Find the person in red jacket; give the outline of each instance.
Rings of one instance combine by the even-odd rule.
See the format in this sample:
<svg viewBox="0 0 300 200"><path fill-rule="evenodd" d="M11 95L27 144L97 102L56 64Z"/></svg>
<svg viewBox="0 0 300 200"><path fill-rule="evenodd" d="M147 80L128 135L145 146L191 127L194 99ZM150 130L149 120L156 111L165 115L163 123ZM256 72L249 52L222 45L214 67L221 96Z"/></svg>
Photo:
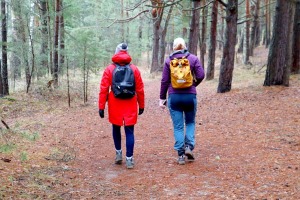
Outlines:
<svg viewBox="0 0 300 200"><path fill-rule="evenodd" d="M144 111L145 104L144 93L144 86L140 71L135 65L130 63L132 59L128 52L128 47L126 43L120 43L116 48L115 54L112 57L112 63L106 67L103 73L100 85L99 100L98 104L99 108L99 114L101 118L104 118L104 113L106 101L108 101L108 111L109 121L112 125L112 132L116 153L115 164L122 164L121 134L121 126L124 126L124 129L126 137L126 164L127 168L133 168L134 166L133 154L134 148L134 126L137 122L137 115L141 115ZM132 98L122 99L115 97L113 92L111 88L112 86L113 74L116 64L121 66L130 65L134 75L135 85L135 94Z"/></svg>

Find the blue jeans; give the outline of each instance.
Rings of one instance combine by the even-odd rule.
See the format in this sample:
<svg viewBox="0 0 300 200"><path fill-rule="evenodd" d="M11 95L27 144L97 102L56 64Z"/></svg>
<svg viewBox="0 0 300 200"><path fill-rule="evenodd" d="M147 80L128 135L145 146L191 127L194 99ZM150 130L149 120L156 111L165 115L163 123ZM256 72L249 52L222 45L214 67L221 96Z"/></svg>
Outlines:
<svg viewBox="0 0 300 200"><path fill-rule="evenodd" d="M124 126L125 133L126 139L126 157L130 157L133 156L134 144L134 127L133 125L131 126ZM112 127L112 132L115 148L117 150L121 150L121 127L113 124Z"/></svg>
<svg viewBox="0 0 300 200"><path fill-rule="evenodd" d="M185 147L189 146L192 151L195 145L195 119L197 108L197 99L195 94L170 94L168 98L168 106L172 120L173 124L173 128L175 141L174 148L178 153L179 156L183 155ZM186 128L186 130L183 129Z"/></svg>

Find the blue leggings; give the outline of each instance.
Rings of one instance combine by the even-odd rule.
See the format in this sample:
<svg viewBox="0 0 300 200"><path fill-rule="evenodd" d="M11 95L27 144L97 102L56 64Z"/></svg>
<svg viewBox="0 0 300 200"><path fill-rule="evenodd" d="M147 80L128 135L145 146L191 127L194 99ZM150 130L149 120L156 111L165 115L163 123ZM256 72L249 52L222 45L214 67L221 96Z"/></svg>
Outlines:
<svg viewBox="0 0 300 200"><path fill-rule="evenodd" d="M125 133L126 137L126 157L130 157L133 156L134 144L134 125L130 126L124 126ZM113 123L112 128L112 132L114 143L116 150L121 150L121 126L115 125Z"/></svg>

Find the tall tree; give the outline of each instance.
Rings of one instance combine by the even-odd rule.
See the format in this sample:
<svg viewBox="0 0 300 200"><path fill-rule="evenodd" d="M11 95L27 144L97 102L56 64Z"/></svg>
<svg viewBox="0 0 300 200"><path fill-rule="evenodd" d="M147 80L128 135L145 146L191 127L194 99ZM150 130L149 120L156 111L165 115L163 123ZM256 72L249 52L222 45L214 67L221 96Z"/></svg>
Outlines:
<svg viewBox="0 0 300 200"><path fill-rule="evenodd" d="M190 26L189 37L188 44L189 52L190 52L195 55L197 55L197 51L199 34L199 27L200 11L199 6L200 8L201 2L199 1L193 1L192 6L192 16Z"/></svg>
<svg viewBox="0 0 300 200"><path fill-rule="evenodd" d="M53 74L54 86L57 87L58 87L58 81L59 63L59 58L58 54L59 48L59 30L60 24L59 26L60 12L60 0L56 0L55 3L55 16L54 33L54 44L53 61Z"/></svg>
<svg viewBox="0 0 300 200"><path fill-rule="evenodd" d="M1 61L0 59L0 97L4 96L3 95L3 87L2 76L2 72L1 74L2 70L2 66Z"/></svg>
<svg viewBox="0 0 300 200"><path fill-rule="evenodd" d="M64 14L63 10L64 10L63 4L63 0L60 0L60 10L61 10L59 22L60 27L59 28L59 41L60 43L59 66L62 68L64 64L65 60L65 42L64 44L65 38L65 27L64 18Z"/></svg>
<svg viewBox="0 0 300 200"><path fill-rule="evenodd" d="M297 0L296 3L296 8L294 20L293 37L293 43L292 64L291 73L294 74L300 74L300 37L300 0Z"/></svg>
<svg viewBox="0 0 300 200"><path fill-rule="evenodd" d="M212 6L211 15L211 19L210 38L209 42L208 59L208 63L206 77L207 80L211 80L214 79L215 65L215 59L216 41L217 32L218 14L218 1L214 1Z"/></svg>
<svg viewBox="0 0 300 200"><path fill-rule="evenodd" d="M265 10L266 8L265 15L265 46L268 47L269 47L271 38L271 12L270 10L271 4L269 0L265 0Z"/></svg>
<svg viewBox="0 0 300 200"><path fill-rule="evenodd" d="M290 66L288 66L288 62L289 58L288 57L287 52L291 52L290 49L291 48L289 35L291 37L290 30L290 23L292 22L290 16L290 10L292 5L292 1L281 0L277 0L276 5L275 16L273 24L273 34L272 39L270 45L266 73L265 77L264 86L278 85L282 85L289 86L289 78Z"/></svg>
<svg viewBox="0 0 300 200"><path fill-rule="evenodd" d="M5 0L1 0L1 8L2 26L2 78L1 76L2 82L2 89L3 87L2 94L5 95L9 95L9 91L8 76L7 57L7 19L6 14L7 16L6 9L6 2Z"/></svg>
<svg viewBox="0 0 300 200"><path fill-rule="evenodd" d="M250 17L250 4L249 0L246 0L245 3L246 3L245 7L246 11L246 21L244 25L244 38L243 42L244 40L243 49L243 64L247 65L249 62L249 39L250 31L249 33L250 29L249 31L250 23L249 21Z"/></svg>
<svg viewBox="0 0 300 200"><path fill-rule="evenodd" d="M232 78L234 66L235 50L236 38L237 34L237 30L238 8L238 0L228 0L227 4L222 1L223 0L217 0L221 3L226 7L226 22L225 37L225 41L221 63L220 69L219 82L217 91L218 93L222 93L227 92L231 90Z"/></svg>
<svg viewBox="0 0 300 200"><path fill-rule="evenodd" d="M160 67L159 66L159 43L160 37L161 23L163 15L163 3L159 0L157 1L151 1L153 8L152 12L153 22L153 40L152 55L152 59L150 73L157 71Z"/></svg>
<svg viewBox="0 0 300 200"><path fill-rule="evenodd" d="M40 66L41 70L38 70L38 77L43 76L45 72L47 72L49 66L48 65L48 30L48 15L49 15L47 7L48 1L49 0L40 0L38 1L40 10L41 28L41 35L42 41L41 39L40 56L40 63L38 63L42 66ZM43 69L45 70L42 70Z"/></svg>
<svg viewBox="0 0 300 200"><path fill-rule="evenodd" d="M200 60L202 64L203 68L204 68L206 49L206 41L207 19L207 14L208 10L206 4L206 0L201 0L203 8L202 11L202 27L200 43Z"/></svg>
<svg viewBox="0 0 300 200"><path fill-rule="evenodd" d="M11 0L11 4L13 19L13 41L13 45L18 48L15 48L14 51L15 57L18 58L15 63L13 62L16 75L17 74L21 73L19 71L22 65L25 69L26 88L30 83L30 78L31 80L30 73L29 58L28 54L29 48L29 44L28 37L29 39L28 33L29 35L28 30L29 29L27 19L29 18L27 13L25 10L24 6L21 1L15 0Z"/></svg>
<svg viewBox="0 0 300 200"><path fill-rule="evenodd" d="M259 34L260 30L259 26L259 22L260 4L260 0L255 0L257 1L253 1L253 6L251 6L251 14L253 19L252 23L250 36L249 51L249 56L253 56L253 52L255 47L258 45L259 45Z"/></svg>
<svg viewBox="0 0 300 200"><path fill-rule="evenodd" d="M224 15L223 17L224 10L223 6L220 2L219 6L220 8L220 15L219 20L220 18L219 22L220 20L219 36L218 39L219 37L218 42L219 40L218 45L218 49L221 50L223 48L224 44L224 23L225 25L224 20Z"/></svg>
<svg viewBox="0 0 300 200"><path fill-rule="evenodd" d="M172 5L169 10L165 21L164 27L162 27L161 34L159 42L159 65L161 66L161 70L162 69L165 57L166 47L166 38L165 40L167 33L168 28L170 17L171 19L171 14L173 9L173 5Z"/></svg>

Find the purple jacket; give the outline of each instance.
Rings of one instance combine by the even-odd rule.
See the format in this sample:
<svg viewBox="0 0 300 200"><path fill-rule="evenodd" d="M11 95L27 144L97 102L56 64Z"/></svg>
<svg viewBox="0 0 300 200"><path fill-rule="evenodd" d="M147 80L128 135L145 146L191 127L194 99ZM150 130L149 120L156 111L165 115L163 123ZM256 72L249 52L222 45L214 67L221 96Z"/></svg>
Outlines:
<svg viewBox="0 0 300 200"><path fill-rule="evenodd" d="M196 88L204 78L205 75L204 70L201 63L197 56L193 55L188 52L187 58L189 61L191 69L192 72L195 77L194 77L196 80L192 86L188 88L180 89L174 89L171 84L170 67L170 62L171 58L180 58L186 55L184 53L188 51L186 50L182 51L175 52L168 57L165 61L165 62L162 75L161 84L160 95L160 99L166 99L168 91L168 94L181 93L185 93L197 94L196 89Z"/></svg>

